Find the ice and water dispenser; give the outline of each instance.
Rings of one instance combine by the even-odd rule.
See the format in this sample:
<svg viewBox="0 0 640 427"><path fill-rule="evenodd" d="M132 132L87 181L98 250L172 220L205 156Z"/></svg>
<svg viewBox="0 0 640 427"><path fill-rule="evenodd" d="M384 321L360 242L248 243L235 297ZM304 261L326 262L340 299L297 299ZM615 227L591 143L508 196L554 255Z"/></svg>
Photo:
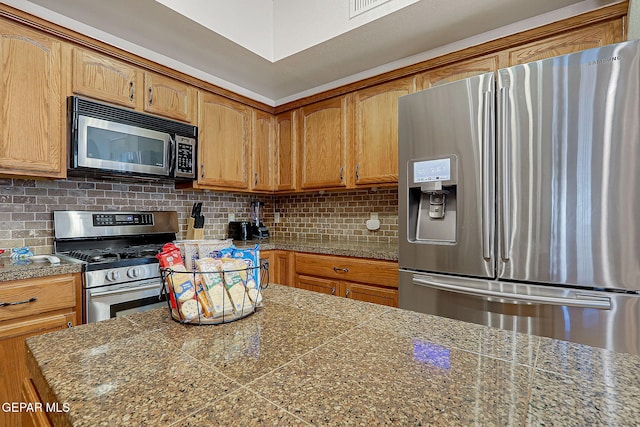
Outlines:
<svg viewBox="0 0 640 427"><path fill-rule="evenodd" d="M408 241L418 242L450 244L456 243L457 238L456 216L457 212L457 159L455 155L429 159L411 160L408 165L408 216Z"/></svg>

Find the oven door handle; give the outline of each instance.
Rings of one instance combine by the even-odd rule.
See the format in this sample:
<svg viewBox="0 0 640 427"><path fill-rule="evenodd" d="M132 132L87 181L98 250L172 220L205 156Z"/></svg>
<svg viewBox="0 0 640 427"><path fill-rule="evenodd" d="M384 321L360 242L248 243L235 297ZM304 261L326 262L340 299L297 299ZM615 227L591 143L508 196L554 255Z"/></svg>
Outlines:
<svg viewBox="0 0 640 427"><path fill-rule="evenodd" d="M130 291L139 291L150 290L156 288L160 291L163 287L161 282L155 281L150 284L145 286L129 287L119 288L115 290L109 291L109 290L102 292L92 292L91 288L88 289L90 293L91 297L99 297L111 295L125 292ZM107 288L110 286L106 286Z"/></svg>

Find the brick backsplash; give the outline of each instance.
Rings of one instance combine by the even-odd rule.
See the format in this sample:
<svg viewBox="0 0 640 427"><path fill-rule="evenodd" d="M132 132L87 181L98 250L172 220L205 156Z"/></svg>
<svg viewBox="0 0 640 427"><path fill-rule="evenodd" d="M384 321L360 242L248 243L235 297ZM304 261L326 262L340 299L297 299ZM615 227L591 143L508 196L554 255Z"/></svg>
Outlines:
<svg viewBox="0 0 640 427"><path fill-rule="evenodd" d="M29 246L35 254L51 254L54 235L52 216L53 210L176 210L179 215L180 232L178 238L185 238L187 221L193 202L202 201L205 218L205 239L226 239L229 214L234 214L237 220L250 220L250 201L257 199L264 201L265 224L274 238L308 238L332 240L354 240L396 244L398 230L397 189L387 189L375 191L364 190L336 193L287 195L283 196L266 195L262 196L229 193L176 190L172 183L135 183L78 178L54 181L36 180L0 179L0 248L7 249L14 247ZM381 223L380 231L367 231L365 223L371 213L377 213ZM280 213L280 223L274 223L274 212Z"/></svg>

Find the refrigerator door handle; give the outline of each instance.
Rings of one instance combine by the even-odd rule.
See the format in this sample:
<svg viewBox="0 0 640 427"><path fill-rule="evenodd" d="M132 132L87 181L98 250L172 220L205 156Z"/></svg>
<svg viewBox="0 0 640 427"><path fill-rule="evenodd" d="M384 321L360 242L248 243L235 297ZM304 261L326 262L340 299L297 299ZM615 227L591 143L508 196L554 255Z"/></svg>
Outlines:
<svg viewBox="0 0 640 427"><path fill-rule="evenodd" d="M483 256L486 261L491 259L491 242L490 238L491 234L491 207L490 198L492 192L490 188L491 176L491 154L492 132L492 121L491 117L492 111L492 105L491 100L492 92L485 92L483 96L483 123L484 127L483 132L483 174L482 197L482 238Z"/></svg>
<svg viewBox="0 0 640 427"><path fill-rule="evenodd" d="M497 298L501 300L506 300L534 304L541 304L601 309L607 310L611 309L611 299L607 297L599 297L586 294L576 293L574 298L568 298L536 295L518 294L507 292L503 292L486 289L481 289L441 282L435 280L430 276L422 276L418 278L414 276L413 281L414 285L424 286L441 290L488 298Z"/></svg>
<svg viewBox="0 0 640 427"><path fill-rule="evenodd" d="M502 153L502 177L501 181L502 187L501 197L502 201L501 205L502 209L501 219L502 253L502 257L504 261L508 261L510 257L509 240L510 229L509 218L510 205L509 194L509 155L510 157L509 122L510 118L509 115L508 88L500 88L500 104L501 118L500 129L501 133L500 144Z"/></svg>

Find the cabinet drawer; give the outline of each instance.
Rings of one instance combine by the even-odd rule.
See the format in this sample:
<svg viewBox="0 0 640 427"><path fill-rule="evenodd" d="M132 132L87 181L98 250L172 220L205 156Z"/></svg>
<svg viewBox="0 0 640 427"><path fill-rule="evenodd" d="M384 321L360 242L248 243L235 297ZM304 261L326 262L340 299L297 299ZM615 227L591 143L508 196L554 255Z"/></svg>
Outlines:
<svg viewBox="0 0 640 427"><path fill-rule="evenodd" d="M67 308L76 309L76 283L77 277L72 274L33 279L29 279L0 283L0 303L19 303L11 305L0 306L0 321L10 320L26 316Z"/></svg>
<svg viewBox="0 0 640 427"><path fill-rule="evenodd" d="M296 273L354 282L357 282L398 288L398 263L390 261L384 261L360 258L355 258L313 254L307 253L296 253Z"/></svg>

